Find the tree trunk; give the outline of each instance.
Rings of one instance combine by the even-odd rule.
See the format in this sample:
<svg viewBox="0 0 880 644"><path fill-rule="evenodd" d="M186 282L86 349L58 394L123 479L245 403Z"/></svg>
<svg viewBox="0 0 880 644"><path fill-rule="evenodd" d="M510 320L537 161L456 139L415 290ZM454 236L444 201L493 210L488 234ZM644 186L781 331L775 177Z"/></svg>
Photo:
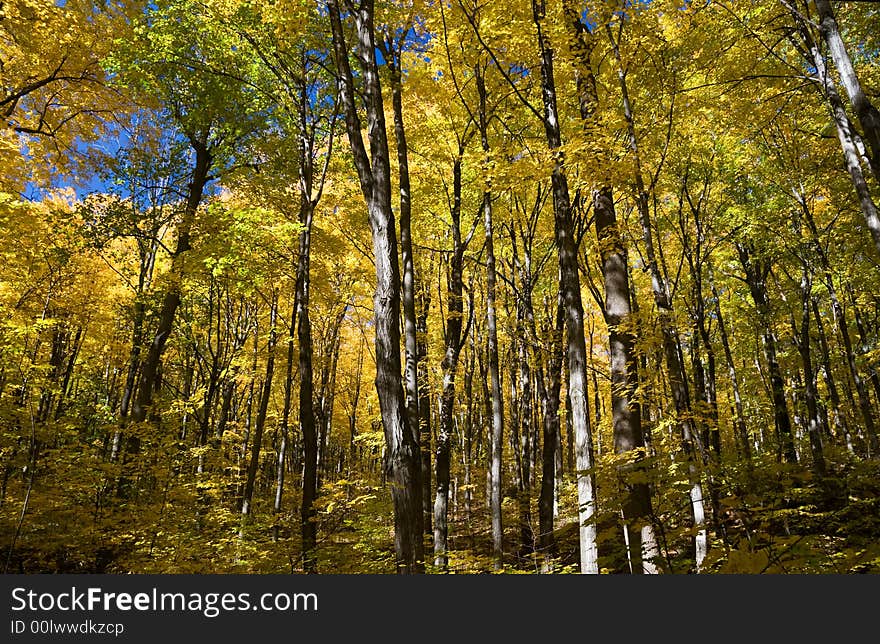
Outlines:
<svg viewBox="0 0 880 644"><path fill-rule="evenodd" d="M880 445L873 420L873 411L868 402L869 398L866 391L864 398L866 402L866 416L871 418L871 422L866 424L866 431L870 457L876 458L880 457ZM847 285L847 290L852 308L858 334L862 347L868 347L870 341L861 317L855 296L850 285ZM870 372L869 377L876 396L880 403L880 380L875 369L868 367Z"/></svg>
<svg viewBox="0 0 880 644"><path fill-rule="evenodd" d="M259 463L259 459L274 371L274 353L277 336L277 295L273 295L270 313L269 334L267 345L267 359L265 376L258 404L257 415L254 425L253 434L250 438L250 458L247 470L245 485L241 504L242 526L243 531L245 522L251 513L251 507Z"/></svg>
<svg viewBox="0 0 880 644"><path fill-rule="evenodd" d="M836 289L831 263L820 241L820 235L811 210L802 194L795 192L795 196L801 207L800 211L811 235L811 245L820 261L824 277L825 286L828 292L831 305L832 314L841 337L844 357L850 376L855 384L858 398L858 406L865 429L869 435L876 434L872 411L866 385L857 368L852 342L844 310ZM850 429L844 416L843 421L844 436L848 451L853 452L854 448ZM820 332L820 340L825 338L823 324L817 312L817 327ZM850 407L856 407L851 391L847 386L845 390ZM829 387L829 395L833 390L836 395L836 387ZM826 372L826 382L831 373L829 368ZM827 350L827 340L824 348Z"/></svg>
<svg viewBox="0 0 880 644"><path fill-rule="evenodd" d="M863 135L871 151L869 162L874 179L880 182L880 112L871 102L862 88L840 33L830 0L815 0L819 21L819 31L827 46L856 116L862 128Z"/></svg>
<svg viewBox="0 0 880 644"><path fill-rule="evenodd" d="M408 151L403 118L400 62L398 58L399 52L390 51L386 61L390 71L394 129L398 162L399 194L399 218L401 257L403 266L401 292L402 296L405 354L405 384L408 421L416 443L420 441L419 422L418 360L417 324L415 302L415 274L411 230L411 192L408 161Z"/></svg>
<svg viewBox="0 0 880 644"><path fill-rule="evenodd" d="M860 157L855 140L856 135L844 107L843 101L838 92L834 81L828 71L825 59L807 26L799 15L795 15L801 35L807 48L814 67L830 110L844 157L844 162L860 204L863 216L878 252L880 252L880 213L873 199L862 169Z"/></svg>
<svg viewBox="0 0 880 644"><path fill-rule="evenodd" d="M352 14L357 34L363 94L367 111L367 126L370 148L369 158L363 141L353 76L348 59L349 49L346 43L338 0L328 0L336 67L338 71L348 139L367 208L373 241L373 251L377 284L374 299L376 386L386 445L385 470L390 480L394 511L396 568L401 573L422 573L424 565L421 464L418 446L409 425L401 378L400 339L400 276L393 211L391 206L390 167L383 102L378 73L373 21L374 5L373 0L364 0Z"/></svg>
<svg viewBox="0 0 880 644"><path fill-rule="evenodd" d="M571 401L571 417L576 446L576 473L579 523L580 561L581 574L598 574L597 526L593 518L596 512L595 473L593 469L592 431L587 398L587 360L578 262L568 185L563 165L561 132L557 104L553 65L554 53L542 29L546 11L544 0L532 0L533 20L537 29L539 50L541 61L541 77L544 114L543 122L547 143L555 158L551 179L554 215L554 235L557 247L560 278L564 302L567 333L568 377L568 395Z"/></svg>
<svg viewBox="0 0 880 644"><path fill-rule="evenodd" d="M828 393L829 401L831 405L832 421L834 429L833 434L835 438L843 437L846 445L851 446L851 441L847 418L842 412L840 396L831 365L831 357L824 325L819 311L818 300L814 297L812 301L813 316L815 320L821 358L821 369Z"/></svg>
<svg viewBox="0 0 880 644"><path fill-rule="evenodd" d="M742 266L746 274L746 280L762 326L761 331L764 354L767 362L774 413L774 421L777 443L777 454L790 463L797 463L797 456L795 452L790 419L786 398L784 381L777 357L776 338L771 326L769 301L767 295L765 281L770 268L768 263L754 257L754 251L748 246L737 242L736 246Z"/></svg>
<svg viewBox="0 0 880 644"><path fill-rule="evenodd" d="M422 489L423 495L423 526L425 534L429 539L432 535L432 521L433 507L432 503L431 458L431 394L428 370L428 332L427 321L431 298L428 288L424 284L420 287L417 282L417 317L416 321L417 341L417 364L419 407L419 446L421 457Z"/></svg>
<svg viewBox="0 0 880 644"><path fill-rule="evenodd" d="M503 432L503 397L500 380L498 350L496 310L496 270L494 246L492 195L487 188L483 194L481 208L483 215L485 234L487 301L488 354L488 366L491 385L491 414L492 418L490 484L491 488L490 501L492 520L493 554L495 570L503 569L502 474ZM475 76L479 98L478 121L482 148L487 166L489 162L487 96L484 72L478 64L475 68Z"/></svg>
<svg viewBox="0 0 880 644"><path fill-rule="evenodd" d="M534 359L538 369L536 380L542 411L543 442L542 447L542 473L539 497L539 525L538 546L544 558L543 568L549 573L549 561L555 554L554 526L558 489L560 481L557 468L557 454L561 463L560 434L560 396L563 358L564 304L560 291L558 300L552 339L550 345L550 354L547 361L547 377L546 384L541 364L543 347L536 342L534 348ZM534 322L534 316L530 315L533 337L537 338Z"/></svg>
<svg viewBox="0 0 880 644"><path fill-rule="evenodd" d="M810 328L812 279L807 266L805 264L800 284L801 296L801 323L799 331L793 323L797 347L802 359L804 378L804 397L807 415L806 423L811 452L813 472L820 481L826 476L826 468L821 437L816 376L813 366L811 348Z"/></svg>
<svg viewBox="0 0 880 644"><path fill-rule="evenodd" d="M191 144L196 154L194 169L181 222L177 228L177 241L175 250L172 254L171 277L159 315L159 324L141 367L141 376L137 393L132 410L132 416L135 422L141 422L145 420L148 408L152 402L153 389L162 354L173 327L176 312L181 300L181 292L184 269L184 255L190 248L190 235L197 211L202 199L204 189L209 179L208 175L212 161L212 156L204 139L191 138Z"/></svg>
<svg viewBox="0 0 880 644"><path fill-rule="evenodd" d="M745 414L740 390L739 381L734 359L732 353L726 326L720 307L720 298L710 273L710 286L714 302L715 314L727 366L733 394L735 416L733 420L734 428L734 433L739 451L747 460L751 460L752 452L751 444L745 420Z"/></svg>
<svg viewBox="0 0 880 644"><path fill-rule="evenodd" d="M451 230L453 243L448 276L445 352L441 365L443 377L436 451L436 492L434 504L434 564L443 570L448 564L448 525L447 520L450 477L450 448L454 422L455 382L460 352L463 344L462 336L463 314L463 257L465 248L462 242L460 227L461 205L461 154L455 158L453 166L453 200L450 212L452 220Z"/></svg>

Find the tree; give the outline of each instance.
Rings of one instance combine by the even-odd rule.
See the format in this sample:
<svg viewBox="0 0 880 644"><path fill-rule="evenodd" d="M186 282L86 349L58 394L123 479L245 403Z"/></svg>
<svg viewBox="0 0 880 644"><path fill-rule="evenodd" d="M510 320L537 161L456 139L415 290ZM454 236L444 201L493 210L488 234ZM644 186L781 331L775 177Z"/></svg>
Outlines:
<svg viewBox="0 0 880 644"><path fill-rule="evenodd" d="M400 278L394 217L391 207L390 166L384 107L376 56L374 20L374 4L370 1L361 4L351 15L355 23L356 48L360 55L368 125L369 157L363 141L354 78L348 59L349 51L340 8L337 0L331 0L328 5L332 30L335 62L339 77L347 134L371 226L377 285L374 300L376 367L376 383L385 435L387 469L391 479L395 510L395 550L399 572L416 573L423 569L421 461L418 446L408 424L401 380L399 312Z"/></svg>

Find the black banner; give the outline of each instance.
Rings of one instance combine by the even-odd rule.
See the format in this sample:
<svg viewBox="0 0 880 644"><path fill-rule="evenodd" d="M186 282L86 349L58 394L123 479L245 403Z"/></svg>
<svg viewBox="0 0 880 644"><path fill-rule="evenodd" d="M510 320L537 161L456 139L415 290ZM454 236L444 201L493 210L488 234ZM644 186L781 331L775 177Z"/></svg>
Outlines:
<svg viewBox="0 0 880 644"><path fill-rule="evenodd" d="M628 642L638 638L696 640L735 637L757 642L777 636L815 641L820 635L838 641L871 637L880 581L876 576L688 576L683 577L490 575L478 576L347 576L3 575L2 588L5 621L0 642L108 641L127 642L233 642L251 644L248 638L274 636L282 643L317 637L330 643L343 640L397 642L420 640L462 642L486 640L517 642L562 637L590 640L602 636Z"/></svg>

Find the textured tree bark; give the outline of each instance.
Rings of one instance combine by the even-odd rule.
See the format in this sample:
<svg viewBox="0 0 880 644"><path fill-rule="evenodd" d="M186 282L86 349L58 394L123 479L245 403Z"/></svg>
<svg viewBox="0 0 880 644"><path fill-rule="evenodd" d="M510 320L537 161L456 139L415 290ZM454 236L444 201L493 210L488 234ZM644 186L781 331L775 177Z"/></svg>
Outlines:
<svg viewBox="0 0 880 644"><path fill-rule="evenodd" d="M383 102L377 66L372 0L364 0L351 15L355 25L363 91L367 112L367 124L370 152L368 156L362 137L353 75L348 60L349 50L346 42L338 0L329 0L328 5L336 67L338 72L348 138L366 205L373 239L373 251L377 283L374 299L376 386L386 445L385 471L390 481L394 507L396 567L399 573L418 573L424 570L423 515L421 465L418 445L410 428L401 380L400 331L400 273L397 252L397 240L391 203L390 166Z"/></svg>
<svg viewBox="0 0 880 644"><path fill-rule="evenodd" d="M544 113L543 122L547 143L555 158L551 179L554 214L554 235L557 246L561 288L563 294L567 331L568 381L568 395L571 401L571 417L576 446L576 474L580 532L580 571L586 574L598 574L597 527L593 518L596 512L595 474L593 470L593 446L587 395L587 360L576 244L574 239L569 190L560 148L562 144L553 67L554 52L542 29L546 11L544 0L532 0L533 19L538 33L538 44L541 61L541 78Z"/></svg>
<svg viewBox="0 0 880 644"><path fill-rule="evenodd" d="M595 195L594 204L597 234L602 252L602 270L605 287L605 318L609 330L612 422L615 450L617 454L635 453L644 447L640 406L635 397L635 390L639 382L633 335L629 328L631 311L627 253L620 240L610 188L604 188ZM655 560L660 555L651 523L652 509L648 486L643 483L632 483L628 480L633 471L639 469L637 457L633 464L621 468L619 476L625 495L623 506L624 518L628 525L630 540L630 558L634 573L658 573Z"/></svg>
<svg viewBox="0 0 880 644"><path fill-rule="evenodd" d="M839 94L835 83L828 71L825 58L799 15L795 15L801 36L807 48L809 57L814 67L830 110L844 157L844 163L859 201L863 216L878 252L880 252L880 214L864 175L857 146L855 140L856 134L845 110L843 101Z"/></svg>
<svg viewBox="0 0 880 644"><path fill-rule="evenodd" d="M430 292L426 285L417 282L416 290L417 308L416 328L417 336L417 363L419 410L419 446L421 458L422 487L423 499L423 528L427 538L432 538L432 523L433 507L432 503L431 448L432 431L431 426L431 394L428 371L428 330L427 321L431 298Z"/></svg>
<svg viewBox="0 0 880 644"><path fill-rule="evenodd" d="M673 308L668 285L660 269L654 248L652 228L648 204L648 196L642 175L640 155L635 132L634 119L618 44L614 39L610 26L606 25L606 30L617 61L619 82L630 147L635 161L635 171L636 203L644 240L647 263L651 276L652 294L657 308L670 387L683 442L683 451L687 459L691 491L692 512L697 533L695 538L696 566L699 570L708 547L708 542L703 519L704 515L702 483L696 463L695 444L707 462L708 453L698 434L687 384L687 378L681 354L679 333L673 322Z"/></svg>
<svg viewBox="0 0 880 644"><path fill-rule="evenodd" d="M864 138L870 149L869 163L874 179L880 183L880 112L872 103L863 90L841 35L831 4L828 0L815 0L819 21L819 32L826 43L832 59L862 130Z"/></svg>
<svg viewBox="0 0 880 644"><path fill-rule="evenodd" d="M519 286L516 290L515 305L516 328L514 332L512 352L516 352L517 374L512 374L511 385L517 389L518 401L516 418L518 422L518 485L517 494L520 540L519 557L528 557L535 549L535 541L532 526L531 503L534 422L532 402L532 371L530 363L529 340L527 336L527 319L533 317L531 295L533 278L531 268L531 239L523 239L523 258L518 257L516 237L513 227L510 228L513 251L513 263L511 283L515 283L515 273L519 275Z"/></svg>
<svg viewBox="0 0 880 644"><path fill-rule="evenodd" d="M463 457L464 466L465 500L465 510L469 536L470 547L474 547L475 542L473 528L473 504L474 498L473 465L475 457L479 458L480 444L475 438L475 401L473 384L475 368L475 357L474 334L470 333L467 339L469 346L468 358L465 360L464 387L463 393L466 407L465 418L465 447Z"/></svg>
<svg viewBox="0 0 880 644"><path fill-rule="evenodd" d="M391 85L394 131L398 161L400 242L402 263L402 293L405 355L405 384L408 421L417 443L419 442L419 408L417 324L415 298L415 276L411 229L411 191L408 161L408 150L403 117L401 72L397 53L390 47L386 47L387 57L386 64L389 68Z"/></svg>
<svg viewBox="0 0 880 644"><path fill-rule="evenodd" d="M563 300L559 296L550 354L547 363L547 378L546 382L541 363L543 348L536 343L534 349L534 359L538 369L536 380L542 411L542 427L543 435L541 469L541 485L539 495L539 524L538 547L544 559L544 570L549 572L549 561L555 554L554 524L559 480L557 466L557 455L561 465L560 432L560 395L562 378L564 318ZM534 325L534 317L530 316L532 335L536 336Z"/></svg>
<svg viewBox="0 0 880 644"><path fill-rule="evenodd" d="M300 386L299 391L299 418L303 444L303 468L300 525L302 544L303 569L307 573L317 573L317 558L316 554L317 534L316 514L314 506L318 488L318 464L319 460L318 435L314 402L313 343L309 310L310 302L310 265L311 231L314 210L310 201L309 193L302 191L300 208L300 223L303 227L300 233L296 288L297 312L297 337L299 348L298 366ZM309 177L305 177L304 185L310 185Z"/></svg>
<svg viewBox="0 0 880 644"><path fill-rule="evenodd" d="M594 209L597 235L602 255L602 270L606 294L604 316L609 329L609 347L611 358L611 392L612 420L615 449L618 453L643 451L645 444L641 421L641 410L634 396L639 380L633 333L626 327L631 315L628 260L618 232L611 188L606 186L594 193ZM628 481L629 472L621 470L620 476L625 495L623 505L624 519L630 526L629 550L634 572L656 573L659 550L651 519L652 515L650 492L646 483ZM590 58L595 42L573 3L563 0L563 9L574 61L580 113L586 136L596 127L595 112L598 101L596 82ZM583 325L579 334L583 342Z"/></svg>

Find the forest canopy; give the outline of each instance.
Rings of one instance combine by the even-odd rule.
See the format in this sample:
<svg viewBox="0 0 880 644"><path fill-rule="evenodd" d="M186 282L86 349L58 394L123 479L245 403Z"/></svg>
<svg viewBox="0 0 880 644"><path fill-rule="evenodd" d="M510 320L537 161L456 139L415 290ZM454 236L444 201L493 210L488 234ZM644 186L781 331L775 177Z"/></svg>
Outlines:
<svg viewBox="0 0 880 644"><path fill-rule="evenodd" d="M629 1L302 0L16 0L0 3L0 542L4 573L880 573L880 121L880 6L871 2L816 0Z"/></svg>

